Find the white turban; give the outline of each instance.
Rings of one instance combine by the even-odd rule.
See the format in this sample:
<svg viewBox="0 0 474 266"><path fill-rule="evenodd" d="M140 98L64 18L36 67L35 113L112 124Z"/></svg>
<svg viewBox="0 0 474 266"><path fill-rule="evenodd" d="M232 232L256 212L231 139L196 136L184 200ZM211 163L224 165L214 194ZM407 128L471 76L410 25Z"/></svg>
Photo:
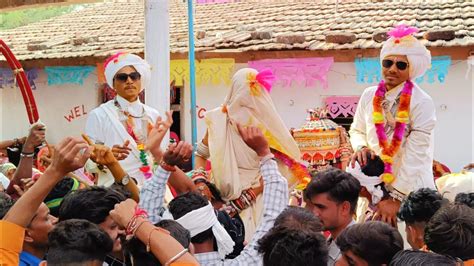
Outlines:
<svg viewBox="0 0 474 266"><path fill-rule="evenodd" d="M423 44L411 34L418 31L418 29L404 25L400 25L388 33L391 37L385 42L381 49L380 60L381 61L386 57L392 55L403 55L407 56L409 63L409 75L411 80L422 76L431 66L431 53Z"/></svg>
<svg viewBox="0 0 474 266"><path fill-rule="evenodd" d="M379 176L368 176L363 173L360 166L358 162L356 160L354 169L350 164L346 167L346 171L359 180L360 184L365 187L372 197L372 204L376 204L381 200L383 196L383 192L379 185L382 183L382 182Z"/></svg>
<svg viewBox="0 0 474 266"><path fill-rule="evenodd" d="M228 254L232 252L235 244L234 242L223 226L219 222L215 213L213 207L210 202L209 204L199 209L190 212L178 219L176 221L180 224L185 228L190 231L191 237L203 232L212 227L212 231L217 243L218 251L219 255L223 258Z"/></svg>
<svg viewBox="0 0 474 266"><path fill-rule="evenodd" d="M149 64L139 56L128 53L120 52L108 58L105 63L105 75L107 82L112 89L113 87L113 80L117 72L122 68L126 66L133 66L136 70L136 71L140 73L141 77L141 91L149 86L151 75L151 68Z"/></svg>

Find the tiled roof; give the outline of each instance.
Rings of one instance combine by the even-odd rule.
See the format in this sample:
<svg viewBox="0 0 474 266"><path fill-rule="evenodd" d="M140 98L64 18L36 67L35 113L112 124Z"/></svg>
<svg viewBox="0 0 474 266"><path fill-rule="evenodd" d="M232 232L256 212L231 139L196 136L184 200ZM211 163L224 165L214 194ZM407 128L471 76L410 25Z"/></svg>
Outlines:
<svg viewBox="0 0 474 266"><path fill-rule="evenodd" d="M290 3L289 1L282 2L242 1L234 3L216 4L202 4L196 6L196 51L218 52L229 51L238 52L268 50L327 50L381 48L381 43L373 40L374 33L385 32L396 24L403 23L418 27L420 31L417 36L421 39L426 32L436 30L448 30L451 35L451 40L424 41L427 46L474 46L474 2L470 1L453 2L415 1L399 2L340 2L336 11L334 1L324 3L312 1ZM135 53L142 53L144 49L144 7L142 3L128 3L123 1L93 4L82 10L10 30L0 32L0 37L6 41L20 60L84 57L105 57L119 49L125 49ZM187 8L184 0L170 3L170 40L172 53L183 53L187 51ZM355 35L355 41L342 44L326 42L327 34L348 33Z"/></svg>

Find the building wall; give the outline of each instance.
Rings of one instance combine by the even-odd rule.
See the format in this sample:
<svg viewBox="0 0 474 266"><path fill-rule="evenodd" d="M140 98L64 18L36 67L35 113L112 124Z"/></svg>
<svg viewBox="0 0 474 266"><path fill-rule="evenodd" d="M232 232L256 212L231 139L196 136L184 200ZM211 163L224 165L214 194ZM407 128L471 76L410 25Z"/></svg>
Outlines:
<svg viewBox="0 0 474 266"><path fill-rule="evenodd" d="M435 104L438 119L435 131L435 159L447 165L454 171L460 171L464 165L474 161L474 119L473 115L474 111L473 77L465 79L467 67L466 61L455 61L451 67L444 83L435 82L433 85L425 82L420 85L432 97ZM272 90L271 95L275 105L283 120L289 128L301 126L305 122L306 114L306 109L323 106L325 97L335 95L360 95L369 84L357 84L355 75L356 71L354 63L335 63L328 74L328 89L324 90L320 84L309 88L299 85L293 85L289 87L283 87L275 86ZM208 110L220 106L231 87L223 85L214 86L197 87L197 105ZM191 140L190 119L190 113L185 111L185 117L181 124L186 126L185 140ZM205 124L203 119L198 119L198 141L202 139L205 132ZM189 88L186 87L185 96L185 110L189 110ZM236 64L236 70L245 67L247 64Z"/></svg>
<svg viewBox="0 0 474 266"><path fill-rule="evenodd" d="M47 125L47 141L51 143L56 143L66 136L73 136L80 137L80 134L84 132L84 127L87 115L94 107L98 106L98 95L96 87L97 76L93 73L85 80L83 85L70 84L49 86L47 83L47 76L45 72L41 70L38 78L35 82L37 89L33 91L40 116L40 120ZM0 89L1 117L1 133L2 139L8 139L27 135L29 127L29 123L20 90L17 88L6 88Z"/></svg>
<svg viewBox="0 0 474 266"><path fill-rule="evenodd" d="M467 66L465 61L455 61L451 67L444 83L422 83L421 87L431 95L435 103L438 120L435 132L436 136L435 147L435 158L449 166L453 171L458 171L466 164L474 161L474 135L473 128L474 124L473 109L474 96L473 74L466 81L465 77ZM99 96L96 86L97 77L95 73L91 74L85 81L83 86L77 85L48 86L46 74L41 70L36 83L38 88L34 92L42 121L46 123L48 128L47 139L50 143L55 143L65 136L79 136L83 132L87 114L83 115L83 109L87 113L99 104ZM320 83L314 87L308 88L295 84L287 88L275 86L271 93L274 103L282 118L288 127L297 127L304 123L306 116L306 109L322 106L325 97L333 95L360 95L369 84L359 84L355 82L355 65L351 63L335 63L328 75L329 86L327 90L322 89ZM20 91L16 89L5 88L0 90L0 139L7 139L26 135L29 126ZM198 114L203 114L203 109L199 113L200 108L211 109L221 105L230 88L227 84L205 85L197 88L197 96ZM185 133L180 137L191 142L191 130L189 89L186 85L183 93L182 118L181 125ZM205 124L203 119L198 119L198 141L202 138L205 132ZM236 70L246 66L246 64L236 64ZM76 117L68 121L65 117L72 116Z"/></svg>

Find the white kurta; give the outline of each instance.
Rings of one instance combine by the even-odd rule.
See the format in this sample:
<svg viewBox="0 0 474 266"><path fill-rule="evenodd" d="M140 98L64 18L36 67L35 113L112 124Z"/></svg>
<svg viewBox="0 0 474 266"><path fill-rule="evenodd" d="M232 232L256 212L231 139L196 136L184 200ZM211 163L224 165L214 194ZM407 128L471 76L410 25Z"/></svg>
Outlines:
<svg viewBox="0 0 474 266"><path fill-rule="evenodd" d="M436 121L435 109L434 104L430 96L414 84L414 86L411 98L409 120L403 141L398 153L394 156L393 171L396 179L392 185L395 189L406 194L417 189L425 187L435 189L435 185L432 170L432 166L434 147L434 129ZM366 88L359 101L353 123L349 132L352 146L355 150L362 146L366 146L373 150L380 156L381 152L375 126L372 119L373 107L373 99L377 86ZM404 84L387 92L385 99L389 101L389 106L392 107L401 91ZM387 134L390 142L393 135L393 128L389 128ZM392 110L396 110L399 106L395 106Z"/></svg>
<svg viewBox="0 0 474 266"><path fill-rule="evenodd" d="M114 104L114 99L101 105L90 112L87 119L85 131L93 142L100 142L109 147L116 145L122 145L127 140L131 141L129 146L132 150L130 154L126 159L119 162L126 172L132 177L138 180L140 186L144 180L144 175L139 169L142 165L139 156L139 152L137 148L137 144L128 133L119 118L118 108ZM117 95L117 100L122 109L128 112L134 116L140 116L144 110L146 114L154 124L159 115L158 111L142 103L138 100L131 103ZM98 180L100 185L109 185L113 183L113 179L110 175L107 177L101 175L102 180ZM135 123L135 127L137 131L141 131L143 126L142 120L138 118L133 118Z"/></svg>

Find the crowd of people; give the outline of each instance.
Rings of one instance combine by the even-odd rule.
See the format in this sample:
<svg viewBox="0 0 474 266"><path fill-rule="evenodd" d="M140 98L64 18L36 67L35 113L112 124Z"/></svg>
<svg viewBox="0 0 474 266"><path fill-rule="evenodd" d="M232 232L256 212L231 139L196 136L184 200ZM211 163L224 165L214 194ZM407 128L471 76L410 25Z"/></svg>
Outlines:
<svg viewBox="0 0 474 266"><path fill-rule="evenodd" d="M162 118L155 109L140 102L139 93L150 86L150 66L138 56L121 52L105 60L105 78L118 94L115 98L91 111L82 137L67 137L55 144L45 142L48 130L44 124L34 123L25 137L0 142L0 150L10 150L0 165L0 265L54 265L58 266L99 265L337 265L474 265L474 201L473 174L467 173L435 180L432 171L435 117L433 100L411 81L424 73L431 63L431 53L412 35L416 29L400 26L391 31L380 53L384 79L378 86L366 89L361 98L349 133L354 152L349 169L332 168L318 172L301 162L298 146L278 114L270 96L271 85L274 78L270 72L246 68L235 72L229 94L222 105L206 114L207 130L205 136L195 147L183 141L166 145L162 143L173 122L171 111ZM302 203L289 207L289 195L296 189L301 189ZM182 169L195 156L195 169L186 174Z"/></svg>

